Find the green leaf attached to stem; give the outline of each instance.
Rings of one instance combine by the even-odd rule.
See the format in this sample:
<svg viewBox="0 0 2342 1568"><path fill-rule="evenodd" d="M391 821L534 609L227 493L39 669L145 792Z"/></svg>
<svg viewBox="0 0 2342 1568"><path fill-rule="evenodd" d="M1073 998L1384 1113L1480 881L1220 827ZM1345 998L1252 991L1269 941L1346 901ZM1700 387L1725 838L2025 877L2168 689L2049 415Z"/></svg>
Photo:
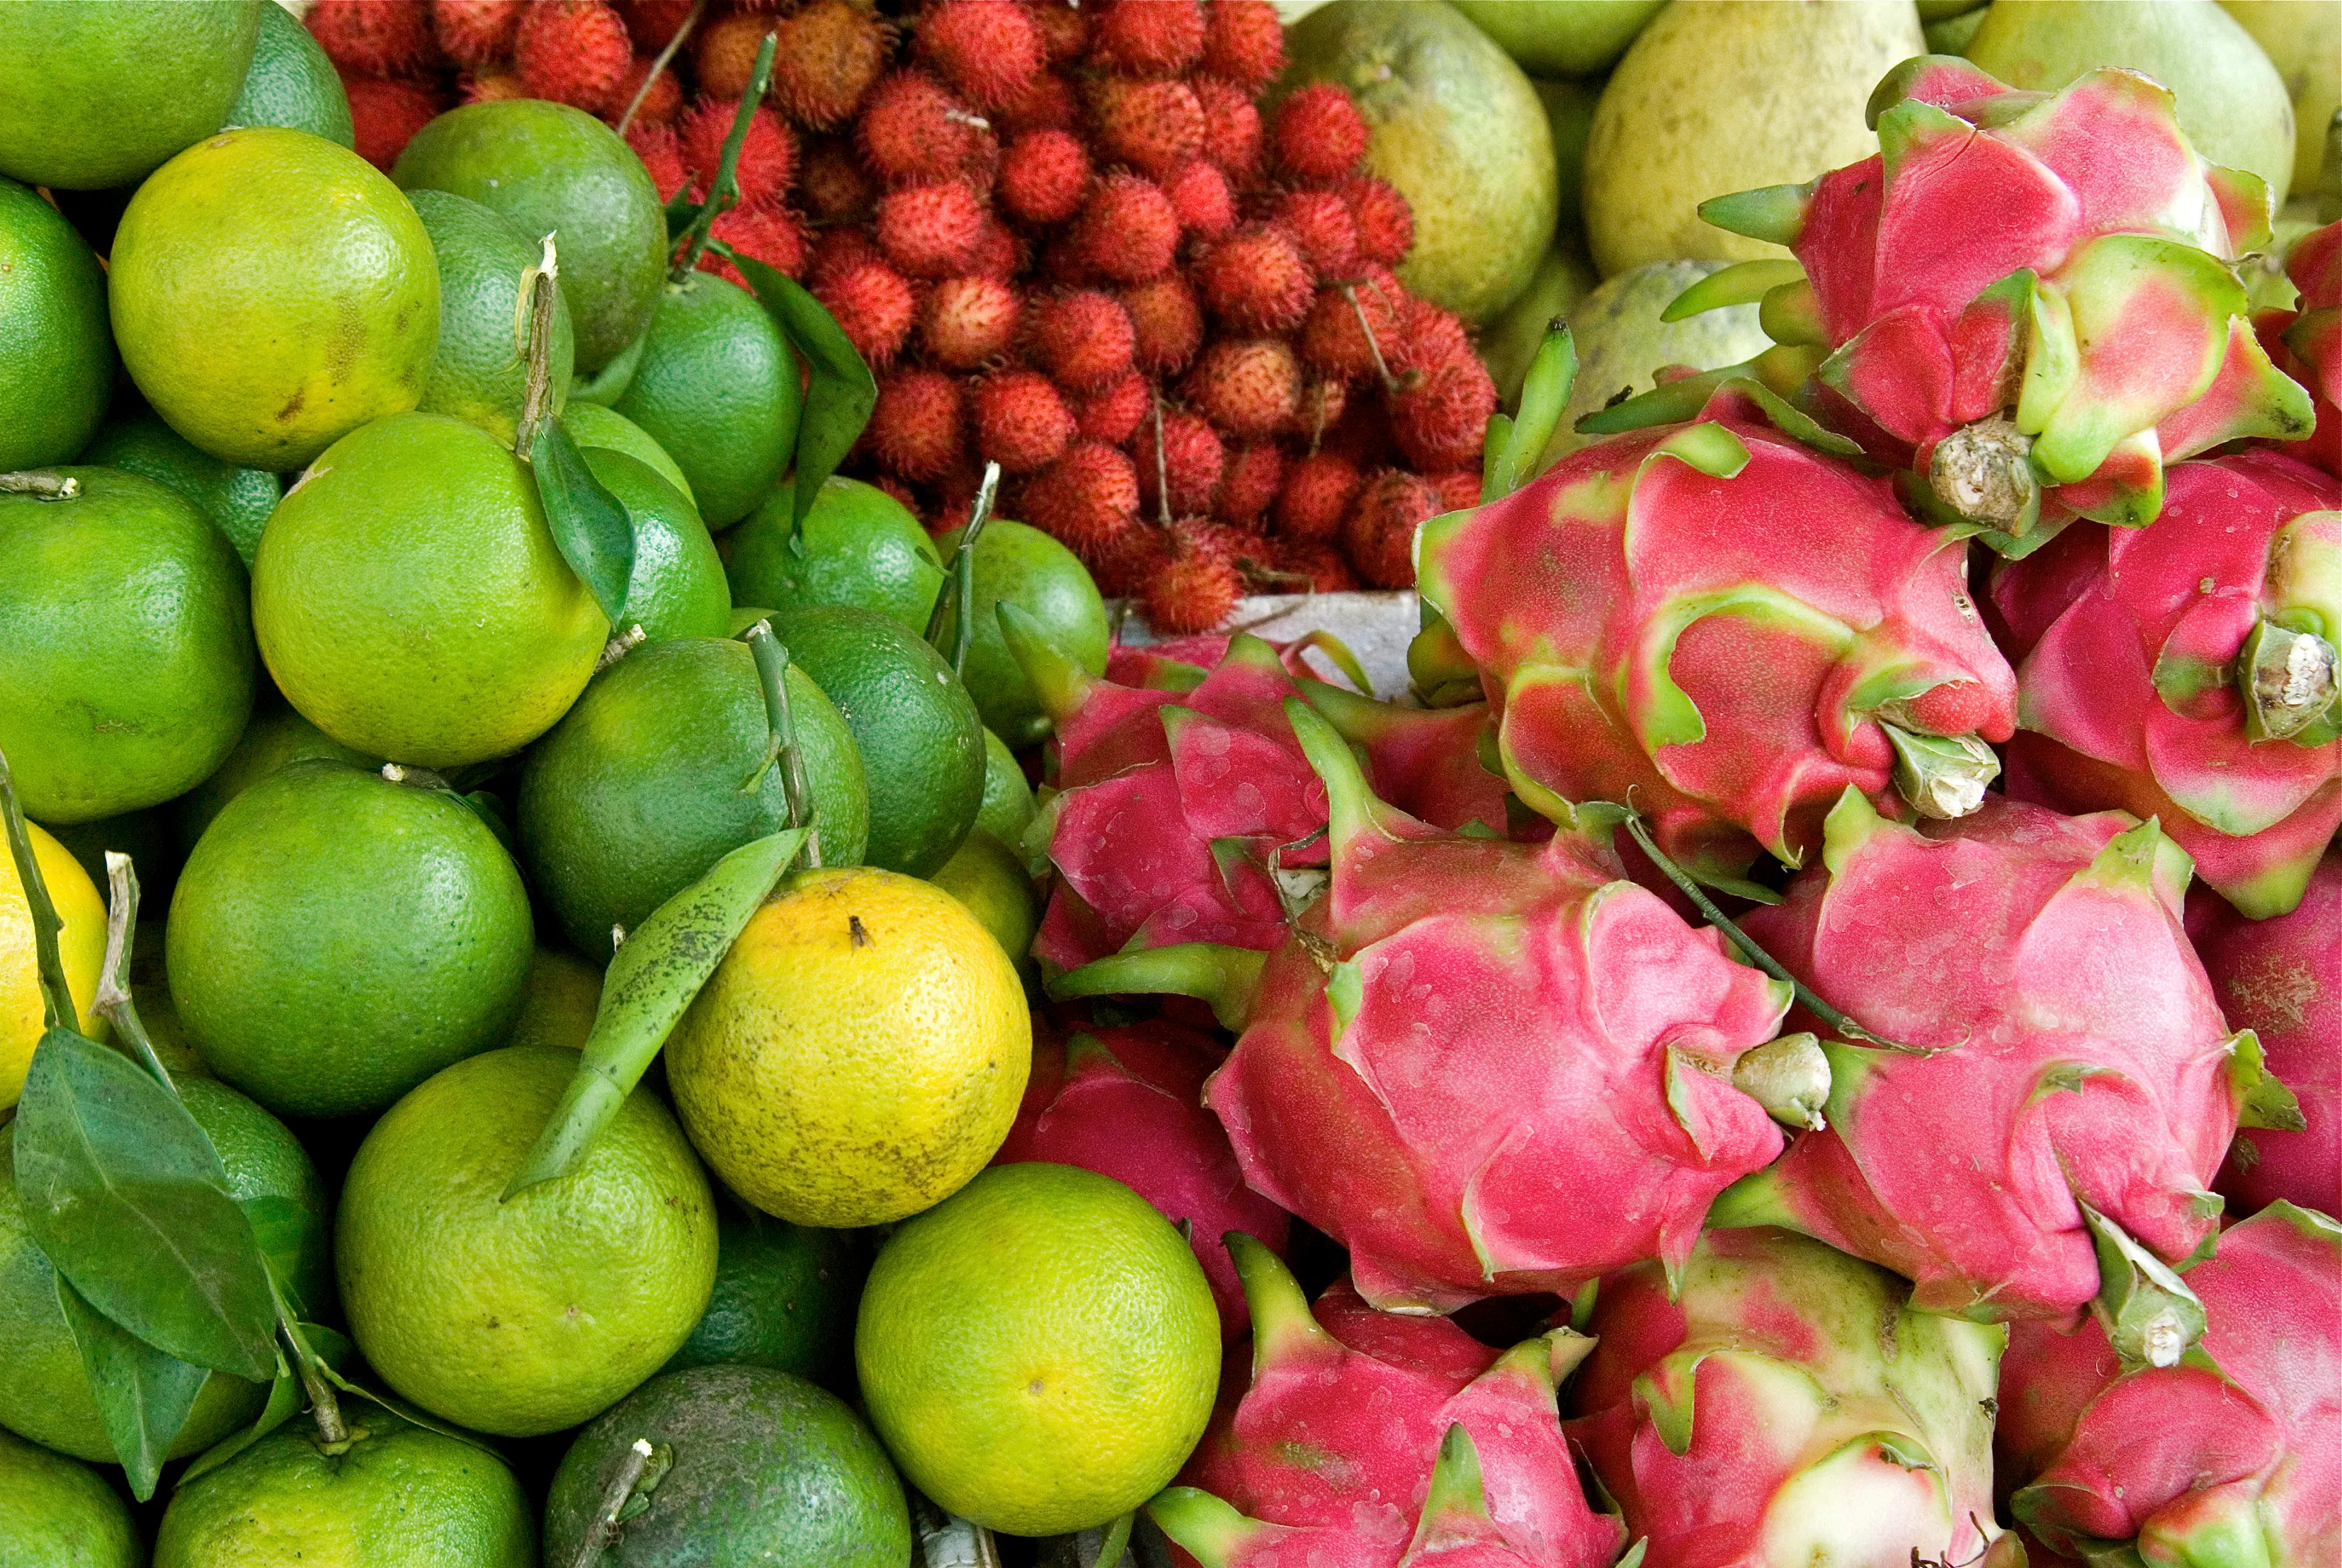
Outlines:
<svg viewBox="0 0 2342 1568"><path fill-rule="evenodd" d="M769 622L760 619L741 634L751 649L768 719L769 739L761 763L741 787L744 794L761 788L766 771L776 764L781 769L790 827L806 833L801 862L816 869L824 864L802 750L797 743L786 679L789 662L789 652L772 632Z"/></svg>
<svg viewBox="0 0 2342 1568"><path fill-rule="evenodd" d="M1001 474L997 463L987 463L972 507L969 523L963 530L925 632L926 639L956 673L962 673L975 637L974 593L975 551L978 539L991 517Z"/></svg>
<svg viewBox="0 0 2342 1568"><path fill-rule="evenodd" d="M707 193L682 235L669 275L669 283L680 283L690 275L707 246L714 219L736 205L740 195L735 169L756 107L763 102L769 82L776 48L776 32L767 32L759 47L746 90L739 101Z"/></svg>
<svg viewBox="0 0 2342 1568"><path fill-rule="evenodd" d="M557 419L540 424L529 457L547 522L565 560L587 586L614 626L626 606L635 554L634 526L628 512L593 475L577 446Z"/></svg>
<svg viewBox="0 0 2342 1568"><path fill-rule="evenodd" d="M79 1354L105 1432L125 1472L134 1497L143 1502L153 1496L161 1467L211 1372L168 1354L127 1332L94 1308L60 1273L55 1280L58 1304Z"/></svg>
<svg viewBox="0 0 2342 1568"><path fill-rule="evenodd" d="M769 265L726 248L725 253L810 372L793 461L795 478L792 526L801 526L816 498L866 426L877 399L875 377L833 316L807 290Z"/></svg>

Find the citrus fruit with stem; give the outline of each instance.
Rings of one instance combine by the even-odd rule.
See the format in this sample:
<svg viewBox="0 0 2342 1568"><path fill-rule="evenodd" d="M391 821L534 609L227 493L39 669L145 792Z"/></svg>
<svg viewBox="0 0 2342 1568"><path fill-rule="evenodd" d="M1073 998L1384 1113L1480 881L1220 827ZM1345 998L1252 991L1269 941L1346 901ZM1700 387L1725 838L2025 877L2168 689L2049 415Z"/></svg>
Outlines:
<svg viewBox="0 0 2342 1568"><path fill-rule="evenodd" d="M522 854L535 884L578 951L606 961L612 953L612 925L631 930L733 849L790 825L785 784L778 765L765 765L770 730L753 654L741 642L686 637L636 649L598 677L567 715L527 754L515 799ZM857 746L843 718L809 675L793 664L785 678L825 864L853 864L860 860L868 831L869 802Z"/></svg>
<svg viewBox="0 0 2342 1568"><path fill-rule="evenodd" d="M580 447L588 468L626 511L632 524L635 552L625 604L616 624L622 633L639 626L647 644L680 637L722 637L727 634L731 605L722 562L703 522L686 494L645 463L618 450Z"/></svg>
<svg viewBox="0 0 2342 1568"><path fill-rule="evenodd" d="M28 183L68 189L100 189L131 183L223 124L252 63L265 0L51 0L48 4L0 5L0 174Z"/></svg>
<svg viewBox="0 0 2342 1568"><path fill-rule="evenodd" d="M922 1211L964 1184L996 1151L1013 1121L1030 1067L1030 1021L1022 987L1000 946L956 899L934 885L886 871L860 868L797 872L755 914L669 1038L664 1055L677 1112L698 1148L727 1186L763 1211L799 1223L835 1227L878 1224Z"/></svg>
<svg viewBox="0 0 2342 1568"><path fill-rule="evenodd" d="M1103 601L1089 572L1071 551L1046 533L1012 520L996 519L982 530L974 550L974 635L961 674L986 724L1012 747L1033 745L1047 734L1050 724L1029 681L1006 646L996 607L1002 603L1015 604L1039 623L1050 644L1095 676L1105 674L1111 635ZM952 530L936 542L946 558L958 548L960 530Z"/></svg>
<svg viewBox="0 0 2342 1568"><path fill-rule="evenodd" d="M71 461L97 428L112 392L115 350L107 315L105 277L89 245L53 206L23 185L0 178L0 253L8 258L0 274L0 472Z"/></svg>
<svg viewBox="0 0 2342 1568"><path fill-rule="evenodd" d="M439 279L439 329L436 346L418 408L473 422L508 446L514 439L527 375L525 337L516 338L516 309L524 273L542 261L541 245L504 215L465 197L437 190L415 190L407 197L430 237ZM567 310L556 293L551 329L549 362L555 409L574 374L574 339Z"/></svg>
<svg viewBox="0 0 2342 1568"><path fill-rule="evenodd" d="M1218 1378L1221 1334L1206 1277L1178 1230L1122 1183L1076 1167L1032 1162L990 1168L954 1196L896 1229L876 1258L860 1305L855 1348L862 1391L873 1422L912 1484L948 1511L1013 1534L1049 1535L1099 1526L1144 1502L1175 1475L1206 1426Z"/></svg>
<svg viewBox="0 0 2342 1568"><path fill-rule="evenodd" d="M662 286L641 359L628 385L612 407L652 436L683 467L702 515L710 529L722 529L747 514L779 479L795 448L802 404L797 360L755 295L712 273L691 271Z"/></svg>
<svg viewBox="0 0 2342 1568"><path fill-rule="evenodd" d="M222 809L190 854L171 904L165 948L170 987L183 1026L212 1070L271 1108L294 1116L338 1116L378 1111L445 1065L500 1042L521 1004L534 942L526 890L501 844L466 803L444 788L395 782L335 761L289 764L251 785Z"/></svg>
<svg viewBox="0 0 2342 1568"><path fill-rule="evenodd" d="M378 420L332 446L284 499L264 535L252 577L255 628L268 669L292 704L328 734L358 751L400 762L445 768L514 752L553 724L585 687L609 632L604 613L555 544L529 468L479 427L442 415L415 413Z"/></svg>
<svg viewBox="0 0 2342 1568"><path fill-rule="evenodd" d="M757 508L723 538L726 566L736 601L786 611L822 605L855 607L885 614L916 634L923 634L946 572L936 544L912 514L886 492L859 481L833 476L824 483L800 524L794 519L795 484L786 481L775 487Z"/></svg>
<svg viewBox="0 0 2342 1568"><path fill-rule="evenodd" d="M85 1465L0 1430L0 1546L12 1568L138 1568L143 1560L138 1536L126 1506L113 1488Z"/></svg>
<svg viewBox="0 0 2342 1568"><path fill-rule="evenodd" d="M114 331L126 369L157 414L199 448L236 464L281 471L301 467L342 435L380 416L415 408L429 371L439 327L439 284L426 230L396 187L353 152L300 130L257 127L215 133L184 151L145 180L125 211L110 248L108 285Z"/></svg>
<svg viewBox="0 0 2342 1568"><path fill-rule="evenodd" d="M262 5L255 53L240 92L224 121L229 127L271 125L302 130L345 147L354 147L354 128L348 98L333 63L315 36L284 5Z"/></svg>
<svg viewBox="0 0 2342 1568"><path fill-rule="evenodd" d="M600 404L572 401L565 405L561 418L564 427L581 449L606 449L619 452L643 462L690 500L694 496L687 477L663 447L633 422Z"/></svg>
<svg viewBox="0 0 2342 1568"><path fill-rule="evenodd" d="M20 1097L34 1049L45 1030L45 1014L31 909L12 854L0 843L0 1111L14 1105ZM78 1015L75 1024L85 1033L103 1024L91 1014L105 944L106 909L92 880L67 848L35 823L27 824L35 861L55 912L63 923L57 938L68 990Z"/></svg>
<svg viewBox="0 0 2342 1568"><path fill-rule="evenodd" d="M25 814L53 824L93 821L170 799L208 776L233 748L250 712L255 683L245 574L227 541L191 502L153 481L101 467L45 470L78 488L70 498L0 493L0 750L9 757Z"/></svg>
<svg viewBox="0 0 2342 1568"><path fill-rule="evenodd" d="M1020 854L1023 838L1036 812L1034 794L1018 760L995 732L985 730L985 783L975 830L988 833L1008 848Z"/></svg>
<svg viewBox="0 0 2342 1568"><path fill-rule="evenodd" d="M335 1243L342 1297L356 1347L397 1393L447 1420L499 1436L555 1432L598 1414L656 1370L684 1342L708 1303L716 1260L716 1223L706 1178L671 1114L646 1091L630 1094L569 1174L502 1197L579 1066L574 1052L515 1046L458 1062L417 1088L378 1120L356 1154L343 1189Z"/></svg>
<svg viewBox="0 0 2342 1568"><path fill-rule="evenodd" d="M719 1204L719 1247L715 1286L706 1310L666 1371L726 1363L766 1367L829 1384L850 1371L849 1353L856 1302L868 1264L867 1249L857 1232L797 1225L732 1202Z"/></svg>
<svg viewBox="0 0 2342 1568"><path fill-rule="evenodd" d="M280 476L267 470L238 466L199 450L150 411L107 422L80 456L83 464L112 468L149 479L178 493L197 506L225 535L248 571L262 532L282 494Z"/></svg>

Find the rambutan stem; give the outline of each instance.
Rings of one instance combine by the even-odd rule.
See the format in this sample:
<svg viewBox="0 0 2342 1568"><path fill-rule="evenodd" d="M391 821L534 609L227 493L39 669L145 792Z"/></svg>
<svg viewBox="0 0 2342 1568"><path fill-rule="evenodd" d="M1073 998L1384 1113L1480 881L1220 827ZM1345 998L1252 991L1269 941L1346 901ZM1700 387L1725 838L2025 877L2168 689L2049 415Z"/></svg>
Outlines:
<svg viewBox="0 0 2342 1568"><path fill-rule="evenodd" d="M1357 295L1355 284L1344 284L1341 288L1345 297L1352 306L1368 346L1377 372L1386 391L1396 391L1396 380L1386 362L1377 339Z"/></svg>
<svg viewBox="0 0 2342 1568"><path fill-rule="evenodd" d="M519 335L525 316L525 375L523 398L516 424L514 451L527 462L544 422L556 414L552 406L551 339L557 300L558 265L555 236L550 232L544 236L541 262L524 272L515 305L515 334Z"/></svg>
<svg viewBox="0 0 2342 1568"><path fill-rule="evenodd" d="M752 119L768 87L777 45L777 32L767 32L760 45L747 85L738 105L706 196L694 216L680 246L680 254L669 274L670 284L680 284L690 275L706 247L714 220L737 204L739 195L736 166Z"/></svg>
<svg viewBox="0 0 2342 1568"><path fill-rule="evenodd" d="M791 654L773 632L768 621L760 619L744 633L755 660L770 732L766 754L744 787L752 790L760 785L766 771L777 763L780 767L790 826L806 832L800 857L808 868L820 868L823 861L802 749L797 741L786 678Z"/></svg>
<svg viewBox="0 0 2342 1568"><path fill-rule="evenodd" d="M73 499L80 494L80 483L77 477L42 471L22 471L0 474L0 494L26 494L44 500Z"/></svg>
<svg viewBox="0 0 2342 1568"><path fill-rule="evenodd" d="M1167 482L1167 464L1163 425L1163 405L1159 389L1151 389L1152 402L1151 415L1154 438L1154 451L1158 484L1158 519L1160 526L1167 533L1172 524Z"/></svg>
<svg viewBox="0 0 2342 1568"><path fill-rule="evenodd" d="M709 0L694 0L692 6L666 44L655 57L650 70L626 106L616 125L616 131L623 137L627 132L636 115L663 72L666 69L705 14Z"/></svg>
<svg viewBox="0 0 2342 1568"><path fill-rule="evenodd" d="M43 1002L45 1028L76 1028L77 1016L63 966L58 939L63 926L38 864L5 753L0 753L0 813L34 932L36 977Z"/></svg>

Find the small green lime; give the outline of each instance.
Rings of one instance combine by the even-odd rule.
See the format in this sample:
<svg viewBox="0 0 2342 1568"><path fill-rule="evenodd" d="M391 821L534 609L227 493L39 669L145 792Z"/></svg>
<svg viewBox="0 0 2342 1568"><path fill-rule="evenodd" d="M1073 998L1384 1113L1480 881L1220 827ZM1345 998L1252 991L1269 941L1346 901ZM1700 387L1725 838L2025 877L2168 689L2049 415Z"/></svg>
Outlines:
<svg viewBox="0 0 2342 1568"><path fill-rule="evenodd" d="M107 311L105 279L88 244L55 209L21 184L0 178L0 472L41 466L72 459L96 429L112 390L115 354Z"/></svg>
<svg viewBox="0 0 2342 1568"><path fill-rule="evenodd" d="M687 478L666 450L633 422L600 404L573 401L565 405L561 418L565 428L580 449L597 448L621 452L646 464L691 501L694 495Z"/></svg>
<svg viewBox="0 0 2342 1568"><path fill-rule="evenodd" d="M798 363L763 306L748 292L710 273L695 271L663 286L640 365L614 410L636 424L669 453L690 478L690 490L708 527L720 530L746 516L762 500L786 468L796 445L801 404Z"/></svg>
<svg viewBox="0 0 2342 1568"><path fill-rule="evenodd" d="M273 1273L296 1317L312 1320L335 1315L331 1253L328 1233L330 1204L327 1191L310 1156L284 1124L244 1094L211 1078L196 1076L177 1084L187 1109L207 1134L226 1172L230 1193L246 1212L274 1265Z"/></svg>
<svg viewBox="0 0 2342 1568"><path fill-rule="evenodd" d="M152 412L111 421L99 430L80 461L140 475L171 488L196 504L230 542L247 570L250 566L267 520L281 497L282 484L277 474L264 469L239 467L199 450Z"/></svg>
<svg viewBox="0 0 2342 1568"><path fill-rule="evenodd" d="M1049 724L1034 689L1005 644L996 607L1004 602L1017 605L1038 622L1051 644L1096 676L1104 674L1111 634L1102 598L1087 569L1066 546L1042 531L1006 519L988 523L976 543L974 578L975 635L964 670L965 680L986 724L1012 747L1034 744L1048 734ZM952 530L936 542L946 559L957 548L959 530Z"/></svg>
<svg viewBox="0 0 2342 1568"><path fill-rule="evenodd" d="M784 481L722 543L734 600L785 611L816 605L846 605L886 614L916 634L924 634L945 572L937 547L914 515L886 492L862 482L834 476L826 481L799 527L794 519L795 484Z"/></svg>
<svg viewBox="0 0 2342 1568"><path fill-rule="evenodd" d="M590 1034L599 1004L603 976L600 969L566 951L539 945L532 957L524 1001L505 1044L581 1050Z"/></svg>
<svg viewBox="0 0 2342 1568"><path fill-rule="evenodd" d="M322 46L293 14L279 5L263 5L256 47L242 88L225 122L227 126L276 125L305 131L345 147L354 147L354 130L350 105L337 72Z"/></svg>
<svg viewBox="0 0 2342 1568"><path fill-rule="evenodd" d="M674 1457L642 1508L613 1531L599 1560L609 1568L701 1568L753 1563L771 1568L900 1568L914 1556L906 1499L886 1452L863 1421L838 1398L794 1375L757 1366L715 1365L668 1373L646 1384L578 1435L555 1475L545 1511L545 1561L564 1564L575 1561L634 1443L645 1439Z"/></svg>
<svg viewBox="0 0 2342 1568"><path fill-rule="evenodd" d="M436 190L415 190L408 196L431 240L439 276L440 314L438 344L418 408L473 422L506 444L513 442L526 377L526 360L515 338L515 312L523 273L541 261L540 246L503 215L465 197ZM575 350L567 309L557 295L551 332L550 360L554 389L567 388Z"/></svg>
<svg viewBox="0 0 2342 1568"><path fill-rule="evenodd" d="M170 799L210 775L233 748L251 709L255 682L245 574L226 540L192 503L155 482L98 466L54 470L78 482L79 493L68 500L0 494L0 750L9 757L25 814L45 823L97 820Z"/></svg>
<svg viewBox="0 0 2342 1568"><path fill-rule="evenodd" d="M1014 850L1019 847L1036 810L1033 791L1021 765L1006 744L989 728L985 733L986 762L984 794L975 826Z"/></svg>
<svg viewBox="0 0 2342 1568"><path fill-rule="evenodd" d="M48 0L43 4L0 5L0 174L31 184L74 189L99 189L130 184L223 124L252 65L265 0Z"/></svg>
<svg viewBox="0 0 2342 1568"><path fill-rule="evenodd" d="M129 1511L117 1493L89 1467L0 1430L0 1561L14 1568L138 1568L143 1559Z"/></svg>
<svg viewBox="0 0 2342 1568"><path fill-rule="evenodd" d="M646 642L656 643L677 637L718 637L726 635L730 616L729 594L717 550L700 517L684 494L644 463L620 451L593 446L580 449L590 469L627 512L632 521L635 552L626 604L616 624L620 630L640 626Z"/></svg>
<svg viewBox="0 0 2342 1568"><path fill-rule="evenodd" d="M156 1537L153 1568L265 1568L298 1563L304 1568L536 1568L536 1533L527 1498L498 1456L472 1443L415 1426L370 1404L350 1400L343 1407L355 1441L337 1453L322 1450L314 1423L298 1418L173 1493Z"/></svg>
<svg viewBox="0 0 2342 1568"><path fill-rule="evenodd" d="M868 1262L866 1248L856 1232L802 1226L729 1203L720 1207L718 1259L715 1285L706 1312L665 1370L674 1371L716 1363L736 1363L771 1368L826 1383L848 1370L855 1307Z"/></svg>
<svg viewBox="0 0 2342 1568"><path fill-rule="evenodd" d="M856 608L824 606L776 614L772 630L836 705L857 743L873 805L866 859L868 864L914 876L926 876L947 861L972 827L982 799L985 769L982 724L966 688L941 658L922 640L886 616Z"/></svg>
<svg viewBox="0 0 2342 1568"><path fill-rule="evenodd" d="M1021 972L1028 968L1029 953L1038 924L1041 907L1022 857L994 835L980 829L972 831L955 855L929 879L956 898L991 934Z"/></svg>
<svg viewBox="0 0 2342 1568"><path fill-rule="evenodd" d="M377 1111L440 1068L502 1040L523 999L533 942L527 893L502 844L467 804L445 789L395 783L343 764L314 760L282 767L241 793L220 812L190 856L172 904L165 946L171 989L186 1031L215 1072L287 1115L334 1116Z"/></svg>
<svg viewBox="0 0 2342 1568"><path fill-rule="evenodd" d="M335 759L369 769L380 766L380 759L367 756L332 739L292 709L282 708L255 714L226 760L207 778L172 804L183 847L190 851L223 807L251 785L290 763L313 759Z"/></svg>
<svg viewBox="0 0 2342 1568"><path fill-rule="evenodd" d="M561 723L529 752L515 798L522 853L535 884L578 951L605 961L612 954L612 925L632 929L734 848L788 826L786 788L777 767L762 768L770 730L753 656L744 644L712 638L682 638L635 650L598 678ZM810 672L793 666L786 681L826 864L859 864L869 830L869 800L856 738ZM741 788L754 773L760 777L755 791Z"/></svg>
<svg viewBox="0 0 2342 1568"><path fill-rule="evenodd" d="M533 240L550 232L555 235L560 283L575 331L576 368L587 374L599 369L636 339L648 325L666 273L667 240L663 205L638 156L608 125L578 109L537 99L506 99L466 105L439 115L422 128L401 153L392 175L400 188L451 191L499 211Z"/></svg>

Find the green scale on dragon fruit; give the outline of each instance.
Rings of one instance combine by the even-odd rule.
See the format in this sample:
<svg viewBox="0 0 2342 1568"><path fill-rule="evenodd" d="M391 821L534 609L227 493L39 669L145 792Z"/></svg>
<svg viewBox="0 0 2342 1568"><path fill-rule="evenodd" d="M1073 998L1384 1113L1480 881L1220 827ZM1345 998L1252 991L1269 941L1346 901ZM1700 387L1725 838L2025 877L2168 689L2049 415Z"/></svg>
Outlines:
<svg viewBox="0 0 2342 1568"><path fill-rule="evenodd" d="M2278 915L2294 907L2342 819L2342 694L2337 694L2337 644L2342 620L2342 482L2277 451L2262 449L2170 467L2162 517L2145 531L2079 524L2025 560L2000 564L1988 591L2007 652L2019 662L2018 734L2008 750L2008 793L2070 812L2116 808L2155 818L2193 858L2198 876L2249 917Z"/></svg>
<svg viewBox="0 0 2342 1568"><path fill-rule="evenodd" d="M1720 228L1790 246L1797 260L1748 262L1701 281L1666 316L1761 300L1763 324L1780 346L1749 363L1680 381L1588 419L1582 428L1606 433L1682 417L1712 386L1756 375L1898 473L1898 491L1919 514L1977 529L1997 551L2023 555L2077 517L2130 526L2152 523L2163 504L2165 465L2242 437L2308 437L2314 418L2308 393L2277 368L2255 335L2237 260L2269 239L2270 195L2258 176L2207 164L2179 130L2168 90L2132 71L2094 70L2056 94L2017 92L1956 57L1924 56L1901 64L1879 84L1869 106L1881 153L1807 184L1747 191L1702 204L1702 215Z"/></svg>

